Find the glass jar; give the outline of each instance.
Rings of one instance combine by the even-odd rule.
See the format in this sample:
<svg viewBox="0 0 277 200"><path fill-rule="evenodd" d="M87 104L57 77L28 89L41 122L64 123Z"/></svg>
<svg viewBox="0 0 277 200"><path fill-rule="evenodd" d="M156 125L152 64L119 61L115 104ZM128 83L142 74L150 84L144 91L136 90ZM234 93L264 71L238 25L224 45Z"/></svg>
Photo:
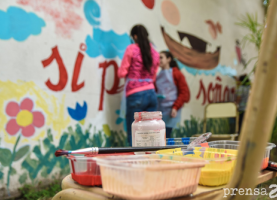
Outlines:
<svg viewBox="0 0 277 200"><path fill-rule="evenodd" d="M135 120L132 124L132 147L145 146L166 146L166 140L165 123L162 119L162 112L158 111L156 112L135 112L134 117Z"/></svg>

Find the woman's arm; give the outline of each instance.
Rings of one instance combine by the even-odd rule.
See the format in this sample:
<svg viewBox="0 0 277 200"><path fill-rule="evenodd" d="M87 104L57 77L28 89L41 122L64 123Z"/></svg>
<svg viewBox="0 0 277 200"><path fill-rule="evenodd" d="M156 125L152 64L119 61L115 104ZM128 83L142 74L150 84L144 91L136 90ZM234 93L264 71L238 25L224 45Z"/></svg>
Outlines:
<svg viewBox="0 0 277 200"><path fill-rule="evenodd" d="M119 78L125 78L128 73L130 65L131 65L132 55L133 51L132 49L132 45L129 45L126 49L126 50L123 57L120 68L118 69L117 74Z"/></svg>
<svg viewBox="0 0 277 200"><path fill-rule="evenodd" d="M172 109L174 109L178 110L182 107L184 103L189 101L190 97L190 92L186 81L184 76L181 71L176 68L175 70L173 67L173 76L176 87L177 85L178 92L178 96L173 105Z"/></svg>

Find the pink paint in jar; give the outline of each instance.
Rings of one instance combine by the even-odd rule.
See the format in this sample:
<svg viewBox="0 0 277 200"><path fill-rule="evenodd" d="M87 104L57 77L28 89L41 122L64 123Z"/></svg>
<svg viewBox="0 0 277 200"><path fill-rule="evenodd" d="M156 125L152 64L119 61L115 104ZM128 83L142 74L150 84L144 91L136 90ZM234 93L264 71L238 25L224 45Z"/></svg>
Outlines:
<svg viewBox="0 0 277 200"><path fill-rule="evenodd" d="M132 147L145 146L166 146L166 138L165 123L162 119L162 112L158 111L154 112L135 112L134 116L135 120L132 124Z"/></svg>

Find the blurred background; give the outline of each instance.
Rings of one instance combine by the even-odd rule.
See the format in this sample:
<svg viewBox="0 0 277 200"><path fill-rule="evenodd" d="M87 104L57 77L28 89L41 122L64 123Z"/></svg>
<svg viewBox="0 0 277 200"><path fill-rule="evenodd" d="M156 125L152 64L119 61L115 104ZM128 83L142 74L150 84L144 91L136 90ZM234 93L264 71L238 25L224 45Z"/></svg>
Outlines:
<svg viewBox="0 0 277 200"><path fill-rule="evenodd" d="M190 52L197 52L200 58L204 57L213 61L211 65L199 65L181 58L184 53L182 49L173 55L180 58L177 62L188 84L190 92L190 100L182 108L182 119L177 129L173 130L172 137L189 137L193 135L203 133L203 122L205 106L210 103L223 102L236 102L236 91L242 81L238 81L240 76L247 75L252 81L255 76L255 67L259 50L268 1L254 0L235 0L231 1L211 0L207 1L195 0L112 0L0 0L0 198L12 198L19 195L18 189L30 184L41 187L52 183L71 172L66 157L54 157L55 149L77 149L93 146L104 147L127 146L126 131L126 120L119 117L120 102L125 80L118 78L117 73L126 48L131 42L130 31L134 24L143 24L149 32L149 38L157 51L170 50L177 43ZM214 134L234 133L235 121L230 118L208 120L206 128ZM277 143L277 122L272 135L272 142ZM273 149L271 160L276 161L277 151Z"/></svg>

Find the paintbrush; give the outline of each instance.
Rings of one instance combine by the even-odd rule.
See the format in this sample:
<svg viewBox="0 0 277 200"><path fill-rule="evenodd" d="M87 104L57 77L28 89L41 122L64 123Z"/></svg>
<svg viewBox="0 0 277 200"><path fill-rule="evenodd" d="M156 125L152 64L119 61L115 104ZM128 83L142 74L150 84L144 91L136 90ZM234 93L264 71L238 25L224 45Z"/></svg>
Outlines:
<svg viewBox="0 0 277 200"><path fill-rule="evenodd" d="M190 144L187 146L182 145L182 146L162 146L150 147L152 146L142 147L118 147L112 148L114 147L109 148L101 147L95 147L87 148L76 150L71 151L69 150L62 150L60 149L55 152L55 156L57 157L70 154L92 154L90 155L97 154L105 154L118 153L135 152L154 151L162 150L166 149L179 148L185 149L189 148L193 148L193 147L198 145L207 140L207 139L213 134L209 132L201 135L197 138Z"/></svg>
<svg viewBox="0 0 277 200"><path fill-rule="evenodd" d="M184 146L159 146L153 147L149 146L145 147L117 147L113 148L113 147L108 148L102 147L93 147L76 150L62 150L60 149L55 152L55 156L57 157L70 154L87 154L85 155L92 154L103 154L118 153L135 152L152 151L156 151L165 149L180 148L185 148L186 150L186 146L182 145Z"/></svg>
<svg viewBox="0 0 277 200"><path fill-rule="evenodd" d="M267 169L274 171L277 171L277 163L271 162L273 161L268 161L268 165Z"/></svg>

